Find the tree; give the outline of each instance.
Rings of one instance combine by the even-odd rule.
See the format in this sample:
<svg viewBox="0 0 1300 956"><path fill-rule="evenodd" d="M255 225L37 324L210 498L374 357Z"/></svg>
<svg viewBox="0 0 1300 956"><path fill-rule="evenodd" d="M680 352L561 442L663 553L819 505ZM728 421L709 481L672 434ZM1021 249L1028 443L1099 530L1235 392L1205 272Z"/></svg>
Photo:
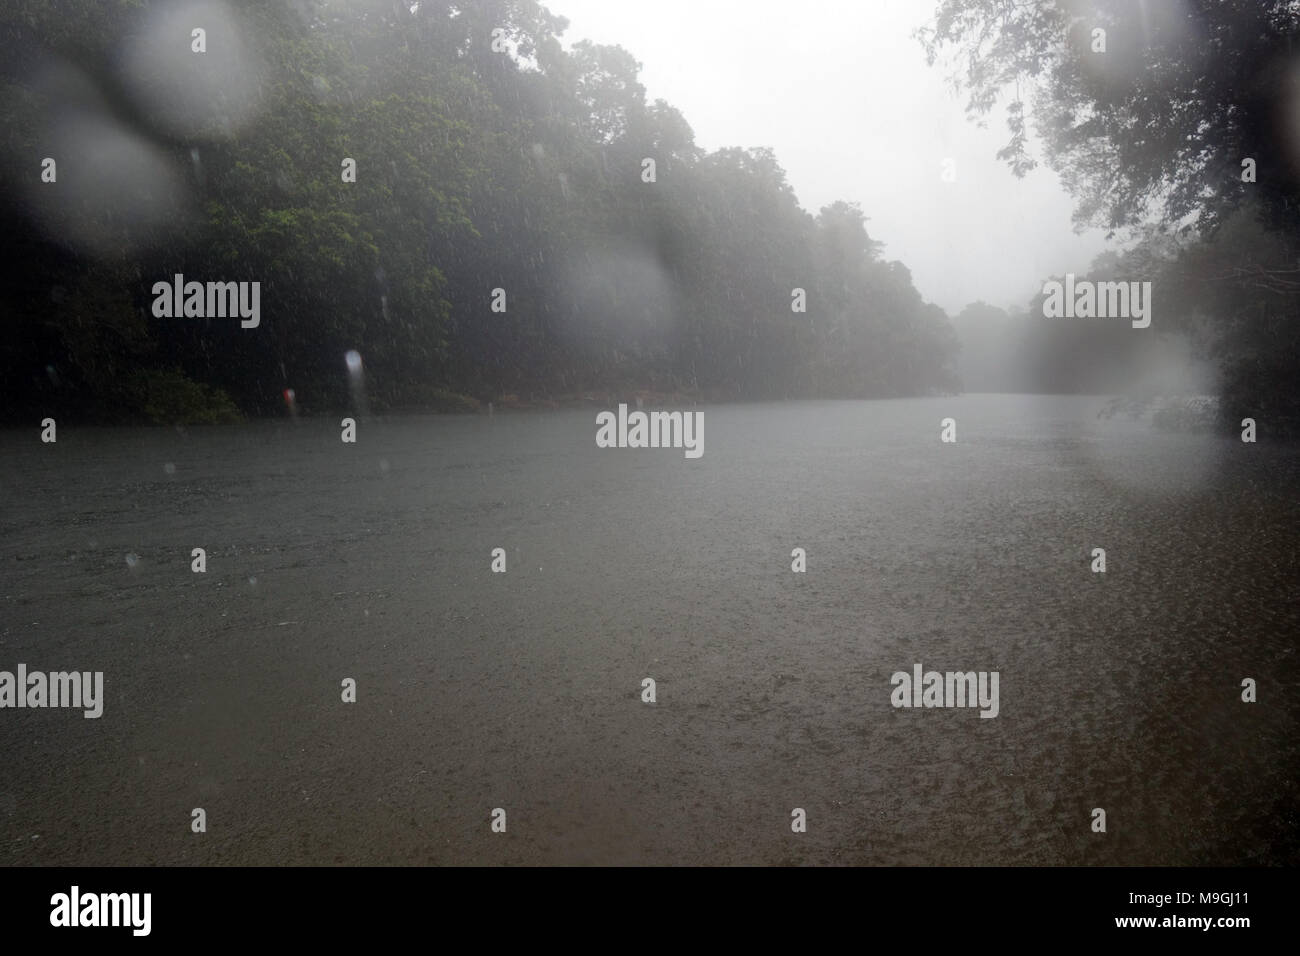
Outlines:
<svg viewBox="0 0 1300 956"><path fill-rule="evenodd" d="M1139 241L1122 262L1128 271L1158 283L1162 326L1198 330L1222 369L1227 423L1244 409L1269 407L1276 432L1300 423L1300 341L1290 332L1300 301L1300 145L1294 117L1300 91L1296 38L1300 35L1300 5L1291 0L1196 0L1161 4L1100 0L1084 5L1051 0L1033 4L994 0L940 0L933 22L918 33L932 64L947 53L956 55L954 83L968 89L968 114L981 118L1007 97L1010 139L999 154L1019 176L1034 166L1028 129L1036 125L1048 162L1077 199L1075 222L1124 231ZM1263 230L1252 232L1242 219L1258 221ZM1207 268L1199 274L1189 266L1199 261Z"/></svg>
<svg viewBox="0 0 1300 956"><path fill-rule="evenodd" d="M932 23L918 32L931 64L948 52L956 56L954 83L968 90L967 113L981 118L1007 97L1010 139L999 154L1019 176L1033 167L1028 129L1036 120L1049 162L1079 198L1077 221L1116 230L1143 223L1154 206L1170 224L1189 218L1207 233L1252 192L1272 225L1295 230L1300 208L1300 148L1293 125L1296 37L1300 30L1300 6L1292 0L1190 0L1184 3L1134 3L1129 0L1094 0L1087 5L1051 0L1031 4L996 0L941 0ZM1242 183L1242 159L1253 156L1267 171L1253 184ZM1097 52L1097 30L1104 30L1104 52Z"/></svg>
<svg viewBox="0 0 1300 956"><path fill-rule="evenodd" d="M371 408L417 404L455 392L486 398L656 388L735 397L898 394L943 387L953 347L940 311L923 303L904 267L881 261L860 208L835 203L817 221L802 209L771 149L701 151L684 116L663 100L647 103L636 59L621 47L579 43L569 52L558 42L566 24L534 0L302 0L286 5L233 0L231 14L251 41L245 59L258 78L257 107L236 127L216 112L185 129L164 128L147 103L190 65L150 65L151 77L132 85L118 82L119 48L168 7L159 0L111 0L99 5L24 2L0 14L0 41L11 54L0 82L0 162L5 164L7 279L0 294L12 331L0 348L0 371L11 417L55 407L70 414L184 419L229 395L246 413L274 414L291 387L303 411L339 410L353 402L343 355L361 352ZM101 177L95 202L52 216L30 201L34 166L51 123L70 116L95 122L149 155L160 176ZM261 324L254 334L225 319L157 319L150 311L152 283L177 273L202 281L256 281L261 287ZM657 181L642 182L642 160L656 160ZM493 289L505 290L507 309L490 311ZM356 162L356 180L340 176L345 157ZM795 288L806 292L807 312L793 308Z"/></svg>

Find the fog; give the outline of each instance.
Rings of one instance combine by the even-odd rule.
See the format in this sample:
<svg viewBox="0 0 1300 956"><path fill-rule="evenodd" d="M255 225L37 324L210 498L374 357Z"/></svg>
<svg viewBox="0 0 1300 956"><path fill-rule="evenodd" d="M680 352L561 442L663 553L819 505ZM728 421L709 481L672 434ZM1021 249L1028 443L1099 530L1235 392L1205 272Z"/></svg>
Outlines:
<svg viewBox="0 0 1300 956"><path fill-rule="evenodd" d="M622 44L643 64L642 79L650 98L661 97L683 110L703 146L769 146L775 149L803 206L813 212L839 199L858 201L868 213L871 236L885 243L885 256L907 262L923 295L953 315L977 299L1004 307L1023 306L1047 275L1080 269L1107 246L1102 229L1073 230L1072 201L1055 173L1043 166L1018 180L995 155L1007 137L1002 113L992 115L984 129L966 119L964 94L954 92L947 80L955 64L929 66L913 33L934 15L930 5L912 0L875 0L869 3L810 0L795 9L781 1L662 0L649 12L637 4L590 0L555 0L550 7L570 20L568 39ZM943 180L943 160L955 159L956 180Z"/></svg>
<svg viewBox="0 0 1300 956"><path fill-rule="evenodd" d="M724 865L1109 867L1295 865L1300 855L1294 800L1300 612L1294 531L1300 514L1300 8L1295 0L806 0L547 0L21 0L0 10L0 420L0 866ZM266 897L281 922L317 884L294 878Z"/></svg>

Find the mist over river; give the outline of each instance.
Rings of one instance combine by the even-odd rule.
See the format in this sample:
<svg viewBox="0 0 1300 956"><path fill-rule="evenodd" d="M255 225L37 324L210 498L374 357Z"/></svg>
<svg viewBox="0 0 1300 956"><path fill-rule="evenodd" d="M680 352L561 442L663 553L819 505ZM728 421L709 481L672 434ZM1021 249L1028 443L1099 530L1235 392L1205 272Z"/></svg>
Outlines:
<svg viewBox="0 0 1300 956"><path fill-rule="evenodd" d="M341 442L338 418L179 429L59 427L57 444L42 444L37 426L0 433L0 671L103 671L103 716L87 720L79 709L0 709L0 862L7 864L1294 864L1300 861L1296 530L1300 525L1300 447L1217 436L1160 433L1144 422L1098 419L1101 397L973 395L958 398L704 406L703 452L596 447L596 407L579 411L360 419L355 445ZM974 708L894 708L890 675L924 669L1000 672L1000 710L991 720ZM955 418L957 443L940 442L940 421ZM206 548L206 573L191 571L192 548ZM506 809L507 832L491 832L492 809ZM806 810L807 833L791 832L792 809ZM807 573L792 572L792 549L806 549ZM1242 702L1242 679L1257 681L1257 703ZM491 572L493 548L505 549L507 573ZM1106 573L1092 572L1093 548L1106 549ZM1106 833L1092 832L1093 808L1105 808ZM356 680L356 703L341 701L343 679ZM206 833L191 832L193 809L206 811ZM656 702L642 702L643 679L654 678Z"/></svg>

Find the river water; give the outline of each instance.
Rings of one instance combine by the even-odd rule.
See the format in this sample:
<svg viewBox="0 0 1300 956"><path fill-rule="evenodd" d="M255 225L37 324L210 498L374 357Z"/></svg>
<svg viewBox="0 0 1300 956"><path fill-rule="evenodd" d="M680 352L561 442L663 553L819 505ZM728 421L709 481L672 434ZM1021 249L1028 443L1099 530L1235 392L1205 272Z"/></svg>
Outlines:
<svg viewBox="0 0 1300 956"><path fill-rule="evenodd" d="M1154 432L1146 423L1097 419L1102 398L977 395L946 399L706 406L702 458L671 449L597 449L593 410L362 420L356 444L344 444L332 419L214 428L60 429L56 445L41 444L37 427L0 434L0 671L103 671L104 711L0 708L0 862L7 864L1220 864L1300 862L1296 530L1300 525L1300 450L1293 446ZM925 670L999 672L998 717L967 708L893 708L891 674ZM192 548L206 548L207 573L191 572ZM806 549L807 572L792 573L792 549ZM940 442L940 420L951 417L958 441ZM493 548L505 550L507 572L491 572ZM793 809L806 811L807 832L791 832ZM492 809L505 809L506 833L492 832ZM1242 679L1255 680L1257 702L1242 702ZM1091 571L1096 547L1106 549L1106 573ZM193 809L206 811L206 833L192 832ZM344 678L356 681L356 703L341 700ZM655 680L655 703L642 702L643 679ZM1106 833L1093 832L1095 808L1106 811Z"/></svg>

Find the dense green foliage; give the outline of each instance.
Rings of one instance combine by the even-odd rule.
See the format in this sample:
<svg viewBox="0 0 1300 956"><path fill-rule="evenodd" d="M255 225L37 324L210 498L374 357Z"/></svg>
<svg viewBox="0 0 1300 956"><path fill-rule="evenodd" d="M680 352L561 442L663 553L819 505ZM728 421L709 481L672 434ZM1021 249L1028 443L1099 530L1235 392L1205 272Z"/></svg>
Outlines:
<svg viewBox="0 0 1300 956"><path fill-rule="evenodd" d="M142 55L131 43L165 5L144 0L20 3L0 26L7 66L0 95L0 160L4 183L33 183L61 143L58 124L90 117L154 157L159 174L151 184L112 168L125 152L63 149L57 190L89 186L91 201L50 213L29 187L6 188L3 307L9 324L0 355L8 416L21 420L47 413L161 420L225 417L224 393L247 414L277 413L290 387L305 412L347 408L351 400L343 355L354 348L363 356L370 407L473 407L457 397L610 395L645 389L710 397L876 396L954 389L955 339L942 311L923 302L903 265L882 261L858 207L838 202L814 217L801 209L775 157L766 149L701 151L681 113L662 101L647 103L634 58L620 47L559 43L565 24L534 0L399 3L371 0L232 3L237 26L208 40L240 44L246 67L209 78L216 93L178 123L157 105L179 81L162 51L125 71L150 77L143 87L124 78L123 59ZM151 285L178 272L188 279L261 282L261 325L247 330L231 319L154 318ZM356 183L341 181L343 158L356 159ZM656 183L642 182L642 159L656 160ZM793 289L806 290L807 312L792 311ZM506 312L490 309L496 287L506 291ZM492 50L496 29L505 30L508 52ZM168 36L187 53L187 29Z"/></svg>

